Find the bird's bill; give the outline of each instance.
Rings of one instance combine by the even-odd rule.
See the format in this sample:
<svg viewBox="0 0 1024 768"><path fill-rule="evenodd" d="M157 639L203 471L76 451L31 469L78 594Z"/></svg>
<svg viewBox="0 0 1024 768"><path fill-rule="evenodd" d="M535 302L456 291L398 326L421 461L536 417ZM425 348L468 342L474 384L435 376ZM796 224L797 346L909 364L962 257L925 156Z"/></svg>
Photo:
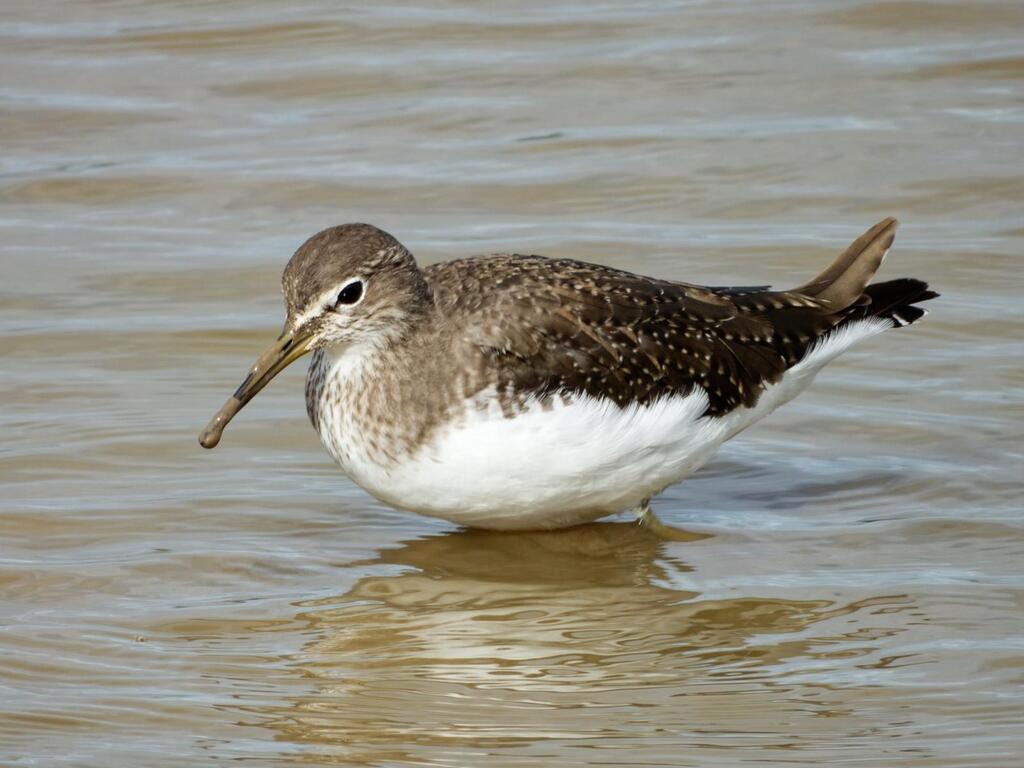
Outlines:
<svg viewBox="0 0 1024 768"><path fill-rule="evenodd" d="M235 415L282 370L309 351L312 336L308 334L294 334L286 327L282 333L257 359L245 379L235 392L212 418L199 436L199 442L204 448L211 449L218 444L224 429Z"/></svg>

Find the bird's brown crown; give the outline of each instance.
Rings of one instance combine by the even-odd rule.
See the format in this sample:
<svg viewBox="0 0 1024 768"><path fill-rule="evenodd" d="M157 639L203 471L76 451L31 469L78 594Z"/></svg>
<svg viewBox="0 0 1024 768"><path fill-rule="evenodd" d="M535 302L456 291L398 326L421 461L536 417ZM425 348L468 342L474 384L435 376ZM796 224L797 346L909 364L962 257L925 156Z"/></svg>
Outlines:
<svg viewBox="0 0 1024 768"><path fill-rule="evenodd" d="M367 277L389 267L403 269L416 268L412 255L390 234L369 224L351 223L324 229L306 240L289 260L282 277L282 284L289 315L305 311L327 291L343 284L355 276Z"/></svg>

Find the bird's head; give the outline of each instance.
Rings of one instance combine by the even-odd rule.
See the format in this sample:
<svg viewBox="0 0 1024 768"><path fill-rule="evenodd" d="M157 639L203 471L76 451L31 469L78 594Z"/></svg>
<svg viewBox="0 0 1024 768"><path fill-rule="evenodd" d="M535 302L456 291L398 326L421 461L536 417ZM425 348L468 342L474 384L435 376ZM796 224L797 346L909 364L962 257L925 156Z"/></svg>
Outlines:
<svg viewBox="0 0 1024 768"><path fill-rule="evenodd" d="M391 235L368 224L346 224L321 231L306 241L289 260L282 277L287 316L282 333L259 357L242 383L200 435L200 444L207 448L216 447L224 428L234 415L283 369L311 350L325 348L342 352L353 346L384 347L403 337L430 304L430 291L412 255Z"/></svg>

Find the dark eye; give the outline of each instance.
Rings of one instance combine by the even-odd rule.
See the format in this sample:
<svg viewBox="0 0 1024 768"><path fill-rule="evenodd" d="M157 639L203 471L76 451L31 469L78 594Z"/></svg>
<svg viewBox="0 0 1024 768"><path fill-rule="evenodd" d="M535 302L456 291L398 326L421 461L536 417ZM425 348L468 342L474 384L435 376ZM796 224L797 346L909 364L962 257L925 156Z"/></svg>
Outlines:
<svg viewBox="0 0 1024 768"><path fill-rule="evenodd" d="M344 305L352 305L359 301L363 294L363 285L362 281L357 280L348 284L339 292L335 306Z"/></svg>

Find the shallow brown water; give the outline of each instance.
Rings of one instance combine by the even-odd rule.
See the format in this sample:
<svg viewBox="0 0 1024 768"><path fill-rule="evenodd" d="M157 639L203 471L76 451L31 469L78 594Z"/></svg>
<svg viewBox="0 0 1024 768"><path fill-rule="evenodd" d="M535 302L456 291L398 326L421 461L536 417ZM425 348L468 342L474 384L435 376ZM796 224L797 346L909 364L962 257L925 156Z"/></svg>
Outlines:
<svg viewBox="0 0 1024 768"><path fill-rule="evenodd" d="M397 766L1018 765L1024 746L1024 521L1021 510L1024 85L1024 10L1019 2L560 3L377 5L163 2L14 2L0 7L0 350L0 628L0 763L48 766L177 766L219 761ZM708 282L797 284L865 228L889 213L905 222L883 274L926 277L944 294L925 323L864 345L833 366L806 395L725 448L702 473L657 501L663 519L707 538L664 544L622 519L549 535L475 533L388 510L353 487L330 464L304 417L299 371L284 376L239 417L216 452L200 451L195 436L281 321L277 274L293 249L317 228L362 219L390 229L426 261L503 248L579 257L669 277Z"/></svg>

